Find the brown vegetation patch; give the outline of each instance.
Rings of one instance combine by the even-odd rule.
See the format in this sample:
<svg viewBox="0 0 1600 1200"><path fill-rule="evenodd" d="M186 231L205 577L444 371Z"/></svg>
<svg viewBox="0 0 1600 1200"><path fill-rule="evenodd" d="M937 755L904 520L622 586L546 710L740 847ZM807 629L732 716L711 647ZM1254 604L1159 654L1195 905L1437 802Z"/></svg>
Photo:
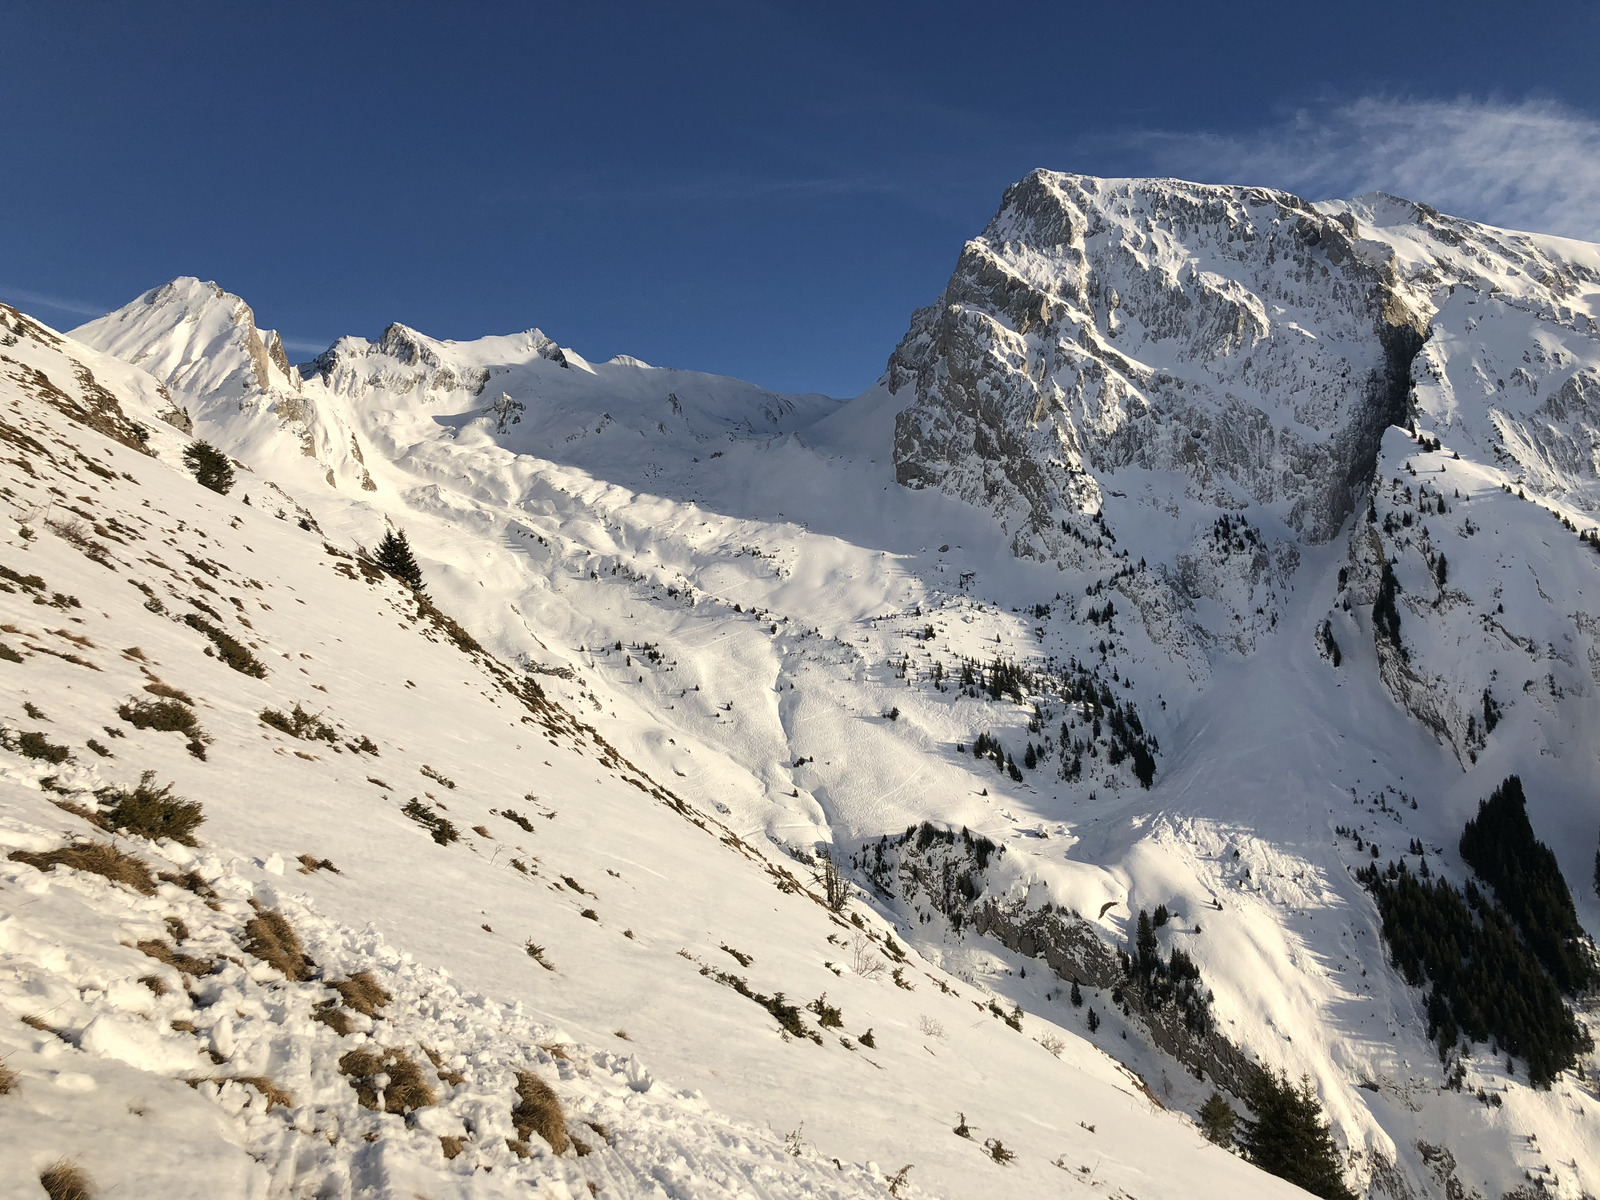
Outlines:
<svg viewBox="0 0 1600 1200"><path fill-rule="evenodd" d="M147 939L136 944L136 948L146 955L174 968L186 974L203 976L211 973L216 967L216 961L193 957L175 950L171 944L162 939Z"/></svg>
<svg viewBox="0 0 1600 1200"><path fill-rule="evenodd" d="M188 739L186 747L190 754L202 761L206 759L205 745L213 740L200 726L192 709L182 702L174 699L146 700L134 697L117 708L118 716L139 729L152 729L159 732L178 732Z"/></svg>
<svg viewBox="0 0 1600 1200"><path fill-rule="evenodd" d="M392 1047L380 1054L374 1049L363 1048L349 1052L339 1059L340 1071L349 1078L352 1087L357 1091L359 1103L370 1110L402 1114L437 1103L435 1093L424 1077L421 1068L401 1050ZM376 1081L377 1075L388 1075L388 1082L381 1095L382 1107Z"/></svg>
<svg viewBox="0 0 1600 1200"><path fill-rule="evenodd" d="M513 1122L519 1139L526 1139L530 1133L536 1133L548 1143L557 1155L565 1153L571 1144L559 1099L552 1088L538 1075L530 1071L518 1071L516 1093L518 1101L512 1112Z"/></svg>
<svg viewBox="0 0 1600 1200"><path fill-rule="evenodd" d="M393 997L366 970L352 974L348 979L333 982L329 985L339 994L348 1007L369 1017L378 1016L378 1010L390 1002Z"/></svg>
<svg viewBox="0 0 1600 1200"><path fill-rule="evenodd" d="M24 862L45 873L58 865L100 875L113 882L126 884L144 895L152 895L157 890L148 868L140 859L124 853L108 843L86 842L42 853L14 851L8 856L11 861Z"/></svg>
<svg viewBox="0 0 1600 1200"><path fill-rule="evenodd" d="M464 1083L466 1076L462 1073L445 1069L443 1057L435 1051L424 1046L422 1050L434 1067L441 1080L453 1087Z"/></svg>
<svg viewBox="0 0 1600 1200"><path fill-rule="evenodd" d="M172 783L156 787L154 771L144 771L136 788L104 789L97 794L103 803L109 802L111 806L100 814L97 824L154 840L166 837L188 846L195 845L194 831L205 821L201 804L172 795Z"/></svg>
<svg viewBox="0 0 1600 1200"><path fill-rule="evenodd" d="M257 915L246 924L244 950L277 969L289 979L295 981L306 981L312 976L312 965L305 956L297 935L290 924L278 911L270 909L258 909Z"/></svg>
<svg viewBox="0 0 1600 1200"><path fill-rule="evenodd" d="M336 1002L330 1000L321 1005L312 1015L312 1019L329 1026L339 1037L347 1036L354 1027L349 1015Z"/></svg>
<svg viewBox="0 0 1600 1200"><path fill-rule="evenodd" d="M221 1086L231 1082L254 1087L268 1101L268 1111L277 1106L288 1108L294 1108L294 1099L291 1093L284 1090L268 1077L262 1076L210 1076L185 1079L191 1087L196 1087L205 1082L211 1082Z"/></svg>
<svg viewBox="0 0 1600 1200"><path fill-rule="evenodd" d="M447 1160L452 1160L457 1157L463 1152L465 1145L465 1138L441 1135L440 1140L442 1153Z"/></svg>
<svg viewBox="0 0 1600 1200"><path fill-rule="evenodd" d="M78 1166L64 1159L48 1167L39 1177L39 1182L50 1200L92 1200L97 1193L89 1176Z"/></svg>

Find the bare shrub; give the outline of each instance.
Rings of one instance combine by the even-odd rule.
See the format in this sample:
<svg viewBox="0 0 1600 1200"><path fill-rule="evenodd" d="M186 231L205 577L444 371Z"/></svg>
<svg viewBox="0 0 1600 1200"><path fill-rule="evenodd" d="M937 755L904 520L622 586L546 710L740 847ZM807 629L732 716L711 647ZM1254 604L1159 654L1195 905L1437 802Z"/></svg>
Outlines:
<svg viewBox="0 0 1600 1200"><path fill-rule="evenodd" d="M112 806L99 814L108 827L155 840L166 836L186 846L195 845L194 830L205 821L201 804L172 795L172 783L156 787L154 771L144 771L136 788L102 789L97 795L103 804L109 802Z"/></svg>
<svg viewBox="0 0 1600 1200"><path fill-rule="evenodd" d="M435 1093L425 1078L420 1067L402 1050L390 1048L380 1054L377 1050L364 1048L349 1052L339 1059L339 1068L357 1092L359 1103L369 1109L401 1114L436 1104ZM387 1083L380 1089L377 1078L381 1075L388 1076Z"/></svg>
<svg viewBox="0 0 1600 1200"><path fill-rule="evenodd" d="M331 744L337 739L336 731L320 719L320 714L311 714L304 711L300 703L296 702L291 712L286 714L268 707L263 709L259 715L260 721L297 739L304 740L322 740Z"/></svg>
<svg viewBox="0 0 1600 1200"><path fill-rule="evenodd" d="M124 853L108 843L86 842L43 853L14 851L8 856L11 861L24 862L46 873L58 865L99 875L113 882L125 884L144 895L153 895L157 889L148 868L140 859Z"/></svg>
<svg viewBox="0 0 1600 1200"><path fill-rule="evenodd" d="M529 1071L518 1071L516 1093L518 1101L511 1114L518 1137L522 1141L535 1132L544 1139L558 1155L566 1152L570 1143L560 1102L552 1088L538 1075Z"/></svg>
<svg viewBox="0 0 1600 1200"><path fill-rule="evenodd" d="M369 1017L377 1016L379 1009L388 1004L393 998L374 978L369 971L361 971L353 974L347 979L333 982L329 985L338 993L348 1007Z"/></svg>
<svg viewBox="0 0 1600 1200"><path fill-rule="evenodd" d="M50 743L44 733L36 731L24 733L8 729L0 732L0 745L26 757L59 765L70 758L70 748Z"/></svg>
<svg viewBox="0 0 1600 1200"><path fill-rule="evenodd" d="M191 613L184 616L184 623L209 638L215 647L215 652L225 664L234 670L256 678L264 678L267 672L265 667L248 648L223 630L210 624L196 614Z"/></svg>
<svg viewBox="0 0 1600 1200"><path fill-rule="evenodd" d="M842 911L849 897L849 887L831 856L824 851L823 857L821 881L824 887L826 903L829 909L835 912Z"/></svg>
<svg viewBox="0 0 1600 1200"><path fill-rule="evenodd" d="M179 732L188 739L186 747L190 754L202 761L206 759L205 745L213 740L201 727L192 709L180 701L173 699L146 700L132 697L117 709L120 718L140 729L151 729L161 732Z"/></svg>
<svg viewBox="0 0 1600 1200"><path fill-rule="evenodd" d="M1006 1165L1013 1161L1016 1157L1015 1153L1004 1147L1002 1142L996 1138L990 1138L985 1141L985 1150L993 1160L1002 1165Z"/></svg>
<svg viewBox="0 0 1600 1200"><path fill-rule="evenodd" d="M1053 1056L1059 1058L1064 1050L1066 1045L1063 1039L1053 1034L1045 1034L1040 1040L1040 1045Z"/></svg>
<svg viewBox="0 0 1600 1200"><path fill-rule="evenodd" d="M853 972L860 977L871 980L879 978L887 971L887 965L877 952L872 942L866 935L858 933L853 936L850 944L852 957L851 966Z"/></svg>
<svg viewBox="0 0 1600 1200"><path fill-rule="evenodd" d="M429 831L435 842L441 845L447 845L459 838L459 833L453 823L413 796L402 808L402 813Z"/></svg>
<svg viewBox="0 0 1600 1200"><path fill-rule="evenodd" d="M39 1182L50 1200L93 1200L97 1193L89 1176L78 1166L62 1158L39 1175Z"/></svg>
<svg viewBox="0 0 1600 1200"><path fill-rule="evenodd" d="M919 1020L919 1028L923 1035L932 1038L943 1040L946 1036L944 1028L940 1022L927 1014L921 1014Z"/></svg>
<svg viewBox="0 0 1600 1200"><path fill-rule="evenodd" d="M287 920L275 909L258 909L257 913L246 925L244 950L277 969L290 980L305 981L311 977L312 968L305 956L297 935Z"/></svg>

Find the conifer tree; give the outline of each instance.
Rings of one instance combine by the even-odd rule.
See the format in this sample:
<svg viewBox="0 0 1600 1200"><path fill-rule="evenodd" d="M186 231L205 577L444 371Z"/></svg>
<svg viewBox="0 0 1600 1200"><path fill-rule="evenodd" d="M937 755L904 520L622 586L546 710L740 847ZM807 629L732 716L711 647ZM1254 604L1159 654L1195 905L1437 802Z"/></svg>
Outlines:
<svg viewBox="0 0 1600 1200"><path fill-rule="evenodd" d="M1255 1074L1248 1099L1256 1119L1244 1122L1241 1141L1248 1157L1255 1165L1327 1200L1356 1200L1345 1184L1339 1157L1308 1077L1303 1077L1297 1088L1285 1075L1262 1069Z"/></svg>
<svg viewBox="0 0 1600 1200"><path fill-rule="evenodd" d="M390 530L385 533L377 548L375 556L378 566L405 584L414 591L421 591L423 586L421 569L415 559L403 530Z"/></svg>
<svg viewBox="0 0 1600 1200"><path fill-rule="evenodd" d="M207 442L195 441L183 451L183 460L199 484L220 494L226 494L234 485L235 480L231 462L225 454Z"/></svg>
<svg viewBox="0 0 1600 1200"><path fill-rule="evenodd" d="M1238 1118L1237 1113L1220 1093L1214 1090L1199 1111L1199 1120L1204 1137L1215 1144L1225 1146L1231 1145Z"/></svg>

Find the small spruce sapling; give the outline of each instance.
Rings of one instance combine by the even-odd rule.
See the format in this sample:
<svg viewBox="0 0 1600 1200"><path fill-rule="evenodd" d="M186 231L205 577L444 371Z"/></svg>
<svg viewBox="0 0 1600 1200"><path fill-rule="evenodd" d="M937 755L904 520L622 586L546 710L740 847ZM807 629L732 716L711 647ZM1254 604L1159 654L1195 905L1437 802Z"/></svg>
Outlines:
<svg viewBox="0 0 1600 1200"><path fill-rule="evenodd" d="M227 455L205 441L195 441L183 451L183 461L200 485L221 494L227 494L234 485L235 481L232 465Z"/></svg>
<svg viewBox="0 0 1600 1200"><path fill-rule="evenodd" d="M423 579L421 570L412 552L404 530L388 530L377 546L375 557L378 566L414 591L423 591Z"/></svg>
<svg viewBox="0 0 1600 1200"><path fill-rule="evenodd" d="M1220 1093L1214 1090L1199 1110L1199 1122L1204 1136L1216 1145L1231 1146L1238 1119L1237 1113Z"/></svg>

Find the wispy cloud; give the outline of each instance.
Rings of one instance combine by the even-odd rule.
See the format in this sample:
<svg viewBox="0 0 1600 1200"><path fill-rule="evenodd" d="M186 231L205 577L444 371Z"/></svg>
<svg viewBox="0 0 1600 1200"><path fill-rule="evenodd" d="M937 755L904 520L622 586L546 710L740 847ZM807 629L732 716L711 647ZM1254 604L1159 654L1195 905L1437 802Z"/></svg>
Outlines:
<svg viewBox="0 0 1600 1200"><path fill-rule="evenodd" d="M1318 199L1380 190L1427 203L1452 214L1509 227L1600 241L1600 120L1552 101L1450 100L1368 96L1354 101L1298 110L1279 123L1245 135L1146 133L1134 135L1165 173L1281 187Z"/></svg>
<svg viewBox="0 0 1600 1200"><path fill-rule="evenodd" d="M97 317L105 315L112 307L30 290L0 283L0 297L17 307L25 310L46 309L80 316Z"/></svg>
<svg viewBox="0 0 1600 1200"><path fill-rule="evenodd" d="M282 344L286 350L301 353L319 354L330 346L333 340L319 341L286 337L281 337Z"/></svg>

